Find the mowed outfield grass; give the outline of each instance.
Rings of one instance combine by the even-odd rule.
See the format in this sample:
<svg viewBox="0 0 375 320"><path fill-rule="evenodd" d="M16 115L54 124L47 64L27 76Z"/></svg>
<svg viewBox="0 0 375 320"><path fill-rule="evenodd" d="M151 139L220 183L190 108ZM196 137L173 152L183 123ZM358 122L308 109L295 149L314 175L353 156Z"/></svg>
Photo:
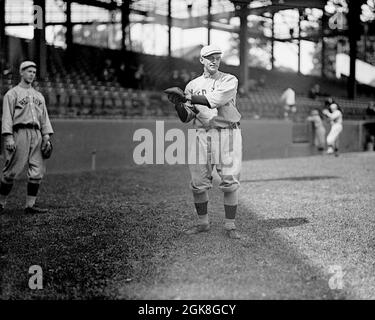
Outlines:
<svg viewBox="0 0 375 320"><path fill-rule="evenodd" d="M374 198L375 190L375 153L351 153L338 157L318 156L303 158L247 161L243 164L241 192L237 224L245 239L239 241L226 238L223 229L224 216L221 193L216 179L210 194L209 210L212 226L210 232L191 236L184 235L183 230L195 222L194 208L188 187L189 173L186 166L146 166L81 173L47 175L41 188L39 204L50 208L50 212L44 215L26 216L22 214L26 187L26 180L18 181L9 200L6 212L0 216L1 230L0 239L1 299L330 299L375 298L374 258L375 234ZM40 265L43 270L43 289L34 291L28 288L29 268L33 265ZM339 266L343 272L343 288L330 289L329 281L333 275L330 266Z"/></svg>

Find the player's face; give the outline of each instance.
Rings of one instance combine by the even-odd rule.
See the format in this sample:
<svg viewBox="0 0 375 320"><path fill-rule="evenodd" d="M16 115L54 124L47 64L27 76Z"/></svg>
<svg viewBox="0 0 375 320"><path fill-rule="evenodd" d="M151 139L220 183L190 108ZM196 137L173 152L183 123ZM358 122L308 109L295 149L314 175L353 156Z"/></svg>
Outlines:
<svg viewBox="0 0 375 320"><path fill-rule="evenodd" d="M219 68L221 60L221 54L217 53L218 54L212 54L208 56L204 57L201 57L201 62L204 66L205 71L207 71L211 74L213 74L217 72Z"/></svg>
<svg viewBox="0 0 375 320"><path fill-rule="evenodd" d="M34 81L36 74L36 68L32 67L28 67L30 68L27 68L21 72L22 79L27 83L30 84Z"/></svg>

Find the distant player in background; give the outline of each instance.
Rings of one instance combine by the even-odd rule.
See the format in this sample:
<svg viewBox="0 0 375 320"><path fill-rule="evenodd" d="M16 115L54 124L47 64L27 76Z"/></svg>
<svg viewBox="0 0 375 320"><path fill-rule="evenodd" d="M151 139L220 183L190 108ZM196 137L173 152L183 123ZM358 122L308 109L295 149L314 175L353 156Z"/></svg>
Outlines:
<svg viewBox="0 0 375 320"><path fill-rule="evenodd" d="M326 131L323 122L317 109L313 109L310 114L311 115L307 117L307 121L308 121L312 122L314 130L314 145L319 151L323 151L325 149Z"/></svg>
<svg viewBox="0 0 375 320"><path fill-rule="evenodd" d="M47 210L35 206L36 197L38 192L40 183L45 173L45 160L43 155L47 149L52 149L50 141L50 136L53 132L43 95L32 87L32 83L36 75L36 64L31 61L24 61L20 66L21 82L6 93L3 102L2 129L2 134L4 141L5 164L0 186L0 212L4 210L6 199L10 192L13 186L14 180L23 170L26 164L28 168L27 175L28 179L25 212L29 214L46 212Z"/></svg>
<svg viewBox="0 0 375 320"><path fill-rule="evenodd" d="M295 99L295 91L291 88L289 87L285 89L280 98L281 104L282 102L283 110L284 114L283 115L284 119L288 119L290 115L288 114L292 113L292 117L293 119L297 110L295 104L296 104Z"/></svg>
<svg viewBox="0 0 375 320"><path fill-rule="evenodd" d="M336 103L330 98L327 103L329 105L328 109L325 109L321 112L326 116L327 116L330 121L331 128L326 140L327 144L327 154L335 154L335 156L338 156L339 146L339 136L343 129L343 124L342 126L343 118L343 114L337 103Z"/></svg>

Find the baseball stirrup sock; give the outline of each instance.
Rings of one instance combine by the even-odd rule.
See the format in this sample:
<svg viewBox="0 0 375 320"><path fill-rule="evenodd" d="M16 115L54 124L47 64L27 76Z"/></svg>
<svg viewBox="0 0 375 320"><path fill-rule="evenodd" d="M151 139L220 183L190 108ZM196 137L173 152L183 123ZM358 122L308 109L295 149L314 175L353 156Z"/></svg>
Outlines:
<svg viewBox="0 0 375 320"><path fill-rule="evenodd" d="M9 184L2 182L1 181L0 188L0 194L1 196L5 196L6 197L10 192L13 186L13 184Z"/></svg>
<svg viewBox="0 0 375 320"><path fill-rule="evenodd" d="M30 196L36 197L39 189L39 184L35 183L32 183L28 182L27 187L27 195Z"/></svg>
<svg viewBox="0 0 375 320"><path fill-rule="evenodd" d="M207 214L208 201L201 203L195 203L195 207L198 215L200 216L204 215L208 215Z"/></svg>
<svg viewBox="0 0 375 320"><path fill-rule="evenodd" d="M225 213L225 218L228 219L235 219L237 209L237 205L232 206L230 205L224 205Z"/></svg>

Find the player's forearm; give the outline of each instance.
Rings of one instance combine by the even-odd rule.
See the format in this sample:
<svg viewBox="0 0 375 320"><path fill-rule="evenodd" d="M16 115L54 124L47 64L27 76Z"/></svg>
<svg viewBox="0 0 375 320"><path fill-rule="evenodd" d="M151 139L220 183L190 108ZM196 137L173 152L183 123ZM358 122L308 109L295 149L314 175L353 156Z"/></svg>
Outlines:
<svg viewBox="0 0 375 320"><path fill-rule="evenodd" d="M225 105L231 101L235 96L235 93L229 92L211 92L206 95L206 99L209 101L211 108L218 108Z"/></svg>
<svg viewBox="0 0 375 320"><path fill-rule="evenodd" d="M189 95L188 94L187 99L191 101L192 104L196 104L208 106L210 109L211 107L208 100L207 99L204 95Z"/></svg>
<svg viewBox="0 0 375 320"><path fill-rule="evenodd" d="M1 124L2 130L2 135L7 134L13 134L13 128L14 120L13 122L14 107L14 103L10 96L5 94L4 99L2 112L3 110L2 119L2 126Z"/></svg>

